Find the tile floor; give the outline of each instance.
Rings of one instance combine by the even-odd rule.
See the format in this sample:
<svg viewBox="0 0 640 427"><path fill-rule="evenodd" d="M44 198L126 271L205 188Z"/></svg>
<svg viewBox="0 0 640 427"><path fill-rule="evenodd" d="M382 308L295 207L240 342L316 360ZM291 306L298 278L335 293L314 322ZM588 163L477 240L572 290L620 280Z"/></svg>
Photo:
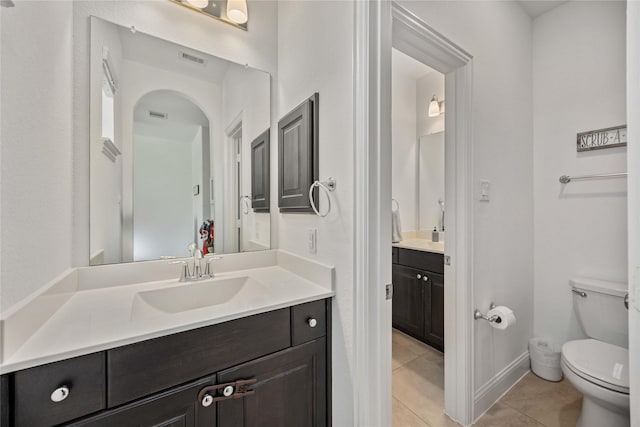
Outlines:
<svg viewBox="0 0 640 427"><path fill-rule="evenodd" d="M442 353L394 329L392 334L393 404L393 427L437 427L460 426L444 415L444 359ZM547 382L529 373L492 407L474 426L487 427L514 427L527 426L550 427L574 427L580 412L582 397L566 379L558 383Z"/></svg>

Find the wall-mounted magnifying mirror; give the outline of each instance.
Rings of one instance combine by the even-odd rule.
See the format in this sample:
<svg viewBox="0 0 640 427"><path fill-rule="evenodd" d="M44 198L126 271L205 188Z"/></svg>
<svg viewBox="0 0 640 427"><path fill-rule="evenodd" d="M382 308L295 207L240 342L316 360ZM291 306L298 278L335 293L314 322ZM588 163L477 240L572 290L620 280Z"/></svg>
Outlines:
<svg viewBox="0 0 640 427"><path fill-rule="evenodd" d="M255 181L255 167L252 163L251 142L265 135L270 123L270 77L267 73L96 18L91 17L90 94L90 265L138 261L188 255L187 248L193 241L205 252L226 253L270 249L270 217L264 203L252 205L252 175Z"/></svg>

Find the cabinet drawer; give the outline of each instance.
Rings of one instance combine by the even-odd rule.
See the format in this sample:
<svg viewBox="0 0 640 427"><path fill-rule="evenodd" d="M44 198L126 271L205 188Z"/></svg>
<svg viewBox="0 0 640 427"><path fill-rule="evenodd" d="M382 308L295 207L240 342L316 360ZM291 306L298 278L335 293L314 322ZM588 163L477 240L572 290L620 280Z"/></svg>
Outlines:
<svg viewBox="0 0 640 427"><path fill-rule="evenodd" d="M392 264L398 264L399 260L399 248L395 247L392 247Z"/></svg>
<svg viewBox="0 0 640 427"><path fill-rule="evenodd" d="M102 412L96 415L90 416L66 425L64 427L110 427L114 426L123 427L156 426L174 427L183 426L206 427L215 426L216 412L216 404L204 408L198 400L199 393L205 386L216 385L215 376L210 376L137 401L120 407Z"/></svg>
<svg viewBox="0 0 640 427"><path fill-rule="evenodd" d="M49 426L65 422L105 408L105 355L101 352L15 372L13 385L14 425L19 426ZM54 403L51 393L66 386L68 392L63 400ZM57 393L57 397L61 397L64 393Z"/></svg>
<svg viewBox="0 0 640 427"><path fill-rule="evenodd" d="M326 335L326 305L325 300L320 300L307 303L292 307L291 312L292 346L298 345L318 338Z"/></svg>
<svg viewBox="0 0 640 427"><path fill-rule="evenodd" d="M109 385L107 401L110 408L171 387L285 348L290 347L290 311L288 307L279 310L141 342L107 351L107 364Z"/></svg>
<svg viewBox="0 0 640 427"><path fill-rule="evenodd" d="M399 253L399 264L423 270L441 274L444 274L444 261L443 254L413 250L400 248Z"/></svg>

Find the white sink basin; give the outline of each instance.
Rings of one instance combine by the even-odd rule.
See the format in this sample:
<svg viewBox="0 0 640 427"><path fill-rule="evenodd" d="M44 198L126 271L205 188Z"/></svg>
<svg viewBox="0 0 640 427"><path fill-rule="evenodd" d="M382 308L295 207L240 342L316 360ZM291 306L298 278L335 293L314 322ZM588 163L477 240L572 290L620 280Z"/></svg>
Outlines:
<svg viewBox="0 0 640 427"><path fill-rule="evenodd" d="M159 311L167 313L177 313L225 304L244 298L253 299L264 295L265 291L262 285L257 281L248 277L233 277L235 278L216 279L200 282L194 282L182 285L140 292L135 296Z"/></svg>

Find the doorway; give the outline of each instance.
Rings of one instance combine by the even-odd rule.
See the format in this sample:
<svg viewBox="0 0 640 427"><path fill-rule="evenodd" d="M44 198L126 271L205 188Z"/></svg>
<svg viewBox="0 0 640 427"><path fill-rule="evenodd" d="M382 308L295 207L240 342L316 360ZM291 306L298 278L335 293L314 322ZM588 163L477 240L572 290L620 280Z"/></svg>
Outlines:
<svg viewBox="0 0 640 427"><path fill-rule="evenodd" d="M444 263L443 256L445 249L444 205L445 195L445 75L394 48L392 52L392 140L392 281L393 285L392 314L392 399L393 425L410 425L414 427L433 425L449 425L444 413Z"/></svg>
<svg viewBox="0 0 640 427"><path fill-rule="evenodd" d="M472 56L428 26L409 11L394 3L380 2L356 5L356 160L356 218L356 287L355 322L358 392L355 397L356 403L355 422L360 425L389 425L391 421L391 311L390 297L391 267L389 245L391 218L390 204L391 200L391 61L392 47L444 74L448 116L445 126L445 199L447 204L446 231L447 248L444 257L446 283L444 289L445 312L444 323L444 385L445 413L463 426L473 422L472 267L472 211L471 90ZM386 292L382 292L370 283L379 284Z"/></svg>

